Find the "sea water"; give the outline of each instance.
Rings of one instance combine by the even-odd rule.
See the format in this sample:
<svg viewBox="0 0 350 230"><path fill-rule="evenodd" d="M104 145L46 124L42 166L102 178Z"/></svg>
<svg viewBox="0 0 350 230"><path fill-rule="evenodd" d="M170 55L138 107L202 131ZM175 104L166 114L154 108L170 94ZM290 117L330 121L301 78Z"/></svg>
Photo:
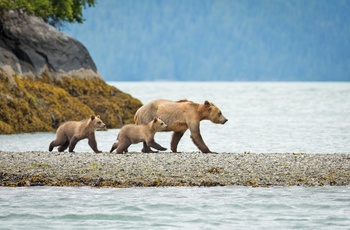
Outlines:
<svg viewBox="0 0 350 230"><path fill-rule="evenodd" d="M167 229L171 228L198 229L343 229L350 229L350 187L323 187L319 188L293 187L254 188L232 186L232 187L198 188L132 188L128 189L62 188L55 187L33 188L8 188L0 187L0 229L146 229ZM174 100L186 99L201 103L207 100L217 105L229 121L223 125L212 124L209 120L201 122L201 131L203 139L212 151L236 153L248 152L263 153L305 152L310 154L317 153L350 153L350 83L248 83L226 82L108 82L145 103L157 98L164 98ZM56 137L53 132L28 134L0 135L0 150L13 151L47 151L49 143ZM103 151L108 151L115 140L119 129L96 132L98 147ZM178 150L185 152L198 151L190 139L187 131L179 144ZM169 147L171 133L156 133L156 141L165 147ZM86 141L80 141L75 149L77 153L91 150ZM142 145L132 145L129 151L140 151Z"/></svg>
<svg viewBox="0 0 350 230"><path fill-rule="evenodd" d="M154 99L161 98L176 100L187 99L201 104L206 100L212 102L221 109L223 114L229 121L223 125L214 124L209 121L202 121L200 127L202 136L209 149L216 152L233 152L276 153L295 152L318 153L350 153L350 83L278 83L204 82L110 82L108 83L139 99L144 104ZM0 150L17 151L47 151L51 141L55 139L55 132L8 135L0 135ZM118 134L119 129L110 129L106 131L96 132L96 137L99 149L103 151L109 151ZM179 143L178 151L183 152L199 151L191 140L189 131L187 131ZM162 145L170 149L171 132L156 133L155 140ZM75 151L91 151L86 139L77 143ZM142 150L142 144L130 146L129 151L138 151Z"/></svg>
<svg viewBox="0 0 350 230"><path fill-rule="evenodd" d="M350 223L350 187L320 187L316 188L298 187L281 187L263 188L241 187L231 187L193 188L189 187L185 188L170 187L166 188L134 188L120 189L100 188L100 189L85 187L80 188L58 187L12 188L0 188L0 229L158 229L349 229Z"/></svg>

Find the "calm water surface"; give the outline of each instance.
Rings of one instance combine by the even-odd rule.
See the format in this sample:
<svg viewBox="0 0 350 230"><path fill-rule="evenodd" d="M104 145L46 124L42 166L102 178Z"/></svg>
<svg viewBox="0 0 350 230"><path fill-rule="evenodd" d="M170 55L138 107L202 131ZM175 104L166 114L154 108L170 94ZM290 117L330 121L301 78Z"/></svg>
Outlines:
<svg viewBox="0 0 350 230"><path fill-rule="evenodd" d="M0 188L0 217L1 229L158 229L300 229L349 229L350 223L350 187L334 187L308 188L300 187L270 188L237 187L194 188L141 188L119 189L68 188L52 187L28 188Z"/></svg>
<svg viewBox="0 0 350 230"><path fill-rule="evenodd" d="M123 189L61 188L56 187L34 188L8 188L0 187L0 229L180 229L305 229L350 229L350 187L337 187L308 188L300 187L257 188L243 187L187 188L141 188ZM186 82L109 82L113 85L139 99L144 103L157 98L166 98L174 100L185 99L201 102L208 100L215 103L229 120L225 125L216 125L207 121L201 122L201 130L203 138L212 151L223 152L242 152L247 151L259 153L281 152L334 153L350 153L350 83L242 83L212 82L208 83ZM43 133L7 135L0 135L0 150L17 151L47 150L50 142L55 138L55 133ZM99 149L108 152L115 139L119 130L112 129L105 132L96 132ZM178 151L197 151L187 132L179 143ZM169 146L171 133L158 133L155 140L164 146ZM75 151L91 151L86 141L80 141ZM129 151L140 151L142 145L132 145Z"/></svg>

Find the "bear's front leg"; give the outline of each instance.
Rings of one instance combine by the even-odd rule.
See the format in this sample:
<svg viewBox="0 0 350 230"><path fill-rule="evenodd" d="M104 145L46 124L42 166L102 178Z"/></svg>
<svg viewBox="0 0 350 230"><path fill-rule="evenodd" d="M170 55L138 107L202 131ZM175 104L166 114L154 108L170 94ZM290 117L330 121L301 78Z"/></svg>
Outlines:
<svg viewBox="0 0 350 230"><path fill-rule="evenodd" d="M88 143L89 145L95 153L102 153L102 151L99 151L97 148L97 144L94 133L90 135L89 135L88 139Z"/></svg>
<svg viewBox="0 0 350 230"><path fill-rule="evenodd" d="M190 128L191 134L190 136L193 142L198 148L203 153L211 153L211 152L204 142L200 133L199 124L200 123L195 123L190 125L192 126L188 127Z"/></svg>
<svg viewBox="0 0 350 230"><path fill-rule="evenodd" d="M73 151L77 143L80 139L78 137L74 136L73 136L70 141L69 144L69 152L75 153L73 152L75 151Z"/></svg>
<svg viewBox="0 0 350 230"><path fill-rule="evenodd" d="M171 144L171 148L172 152L177 152L177 147L180 140L184 134L184 132L174 132L172 137Z"/></svg>
<svg viewBox="0 0 350 230"><path fill-rule="evenodd" d="M141 151L141 152L146 153L155 153L158 151L153 151L150 147L146 142L143 142L143 147Z"/></svg>
<svg viewBox="0 0 350 230"><path fill-rule="evenodd" d="M190 136L195 145L197 146L199 150L201 150L202 153L211 153L211 152L204 142L200 134L191 134L191 136Z"/></svg>
<svg viewBox="0 0 350 230"><path fill-rule="evenodd" d="M147 145L161 151L164 151L168 149L163 147L162 146L154 141L154 139L153 139L149 141L148 140Z"/></svg>

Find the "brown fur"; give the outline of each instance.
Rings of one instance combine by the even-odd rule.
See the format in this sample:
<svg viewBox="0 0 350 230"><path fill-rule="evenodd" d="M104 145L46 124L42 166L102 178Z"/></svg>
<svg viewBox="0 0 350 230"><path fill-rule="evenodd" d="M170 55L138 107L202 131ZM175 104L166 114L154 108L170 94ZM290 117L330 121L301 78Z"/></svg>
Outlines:
<svg viewBox="0 0 350 230"><path fill-rule="evenodd" d="M177 152L177 147L180 140L187 129L189 129L191 133L191 138L196 146L204 153L208 153L211 152L204 142L200 133L200 121L205 120L209 120L217 124L223 124L228 121L222 114L219 108L212 103L206 101L202 104L198 104L187 100L173 101L162 99L157 99L146 104L137 110L134 119L136 124L147 124L154 117L160 117L168 126L165 131L174 131L171 143L171 149L173 152ZM150 151L149 147L146 151L146 152Z"/></svg>
<svg viewBox="0 0 350 230"><path fill-rule="evenodd" d="M162 131L168 126L159 118L155 118L146 125L144 124L139 125L131 124L123 126L118 135L117 139L118 141L113 144L110 152L112 152L116 149L117 153L121 153L128 152L128 147L132 144L140 143L141 142L145 142L147 146L163 151L167 150L154 141L155 132Z"/></svg>
<svg viewBox="0 0 350 230"><path fill-rule="evenodd" d="M96 153L102 153L97 148L97 143L95 137L95 130L100 128L104 128L105 124L101 120L99 115L97 116L92 115L89 119L87 119L80 121L69 121L62 124L57 130L56 135L56 139L50 143L49 149L50 153L54 147L59 146L58 151L62 152L69 147L69 152L73 152L77 142L83 139L88 138L88 143L92 149Z"/></svg>

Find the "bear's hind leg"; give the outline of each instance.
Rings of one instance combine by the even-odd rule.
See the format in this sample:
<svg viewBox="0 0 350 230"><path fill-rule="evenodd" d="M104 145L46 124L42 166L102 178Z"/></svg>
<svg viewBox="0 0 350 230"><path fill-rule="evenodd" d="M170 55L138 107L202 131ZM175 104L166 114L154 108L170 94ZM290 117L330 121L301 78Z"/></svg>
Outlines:
<svg viewBox="0 0 350 230"><path fill-rule="evenodd" d="M67 139L66 142L60 145L58 149L58 152L65 152L63 151L67 149L69 145L69 141Z"/></svg>
<svg viewBox="0 0 350 230"><path fill-rule="evenodd" d="M128 150L128 147L132 144L129 142L119 142L118 144L117 151L116 149L117 153L121 154L125 152L125 154Z"/></svg>
<svg viewBox="0 0 350 230"><path fill-rule="evenodd" d="M56 139L50 143L49 148L50 153L52 151L54 147L58 146L61 146L67 143L68 140L64 138L58 138ZM59 147L60 150L61 147ZM69 145L69 142L68 143Z"/></svg>
<svg viewBox="0 0 350 230"><path fill-rule="evenodd" d="M51 142L49 146L49 151L51 152L52 151L54 147L59 146L56 144L56 140L55 140Z"/></svg>
<svg viewBox="0 0 350 230"><path fill-rule="evenodd" d="M111 149L110 152L111 154L116 148L117 150L118 145L118 141L113 144Z"/></svg>

